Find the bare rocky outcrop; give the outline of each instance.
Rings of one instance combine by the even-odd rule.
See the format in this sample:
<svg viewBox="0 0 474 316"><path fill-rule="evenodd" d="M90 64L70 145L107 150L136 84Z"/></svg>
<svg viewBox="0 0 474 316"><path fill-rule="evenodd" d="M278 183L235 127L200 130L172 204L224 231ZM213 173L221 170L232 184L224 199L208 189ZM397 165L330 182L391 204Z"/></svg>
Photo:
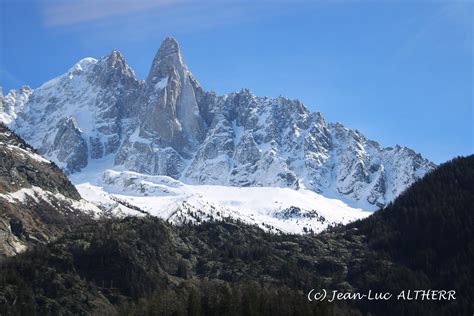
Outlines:
<svg viewBox="0 0 474 316"><path fill-rule="evenodd" d="M38 155L32 148L0 122L0 257L14 255L38 244L44 244L58 237L77 226L91 221L98 209L82 200L78 192L61 170L54 164Z"/></svg>

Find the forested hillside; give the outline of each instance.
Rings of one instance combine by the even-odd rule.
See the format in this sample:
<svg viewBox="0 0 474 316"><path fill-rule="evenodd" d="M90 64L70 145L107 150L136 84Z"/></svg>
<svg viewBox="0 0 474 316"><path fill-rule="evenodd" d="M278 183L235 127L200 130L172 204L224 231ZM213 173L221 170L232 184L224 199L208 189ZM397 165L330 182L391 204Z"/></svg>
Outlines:
<svg viewBox="0 0 474 316"><path fill-rule="evenodd" d="M281 235L265 233L259 228L236 222L213 222L175 227L153 217L104 220L85 225L53 242L2 262L0 273L0 314L46 315L51 314L196 315L369 315L460 315L473 313L474 305L472 266L474 259L473 191L474 185L474 156L456 159L441 166L416 183L390 205L367 219L345 226L337 227L317 235ZM368 301L308 302L306 295L311 288L353 292L370 290L395 292L411 289L456 289L456 301Z"/></svg>

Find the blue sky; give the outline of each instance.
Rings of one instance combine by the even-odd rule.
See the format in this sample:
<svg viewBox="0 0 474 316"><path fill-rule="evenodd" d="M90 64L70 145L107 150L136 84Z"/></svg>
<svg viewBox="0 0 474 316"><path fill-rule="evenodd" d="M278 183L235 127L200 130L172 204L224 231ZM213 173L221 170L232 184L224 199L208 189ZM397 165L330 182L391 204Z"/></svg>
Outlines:
<svg viewBox="0 0 474 316"><path fill-rule="evenodd" d="M275 97L281 95L300 100L313 111L320 111L329 122L339 121L386 146L405 145L438 163L459 155L473 154L474 150L473 81L473 18L474 6L472 1L346 1L342 0L300 1L296 0L250 1L228 0L213 1L161 0L86 0L66 1L0 0L0 84L5 91L26 84L34 88L46 81L63 73L82 57L101 57L117 47L140 78L145 78L154 55L164 37L173 36L179 41L186 63L204 88L222 94L246 87L258 95Z"/></svg>

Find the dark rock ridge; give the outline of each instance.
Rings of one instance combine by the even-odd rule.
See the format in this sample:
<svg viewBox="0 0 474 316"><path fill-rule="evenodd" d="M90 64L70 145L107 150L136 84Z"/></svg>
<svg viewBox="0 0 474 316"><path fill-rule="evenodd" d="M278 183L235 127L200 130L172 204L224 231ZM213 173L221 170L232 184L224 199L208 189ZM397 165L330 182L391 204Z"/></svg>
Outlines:
<svg viewBox="0 0 474 316"><path fill-rule="evenodd" d="M397 146L385 148L356 131L346 128L341 123L328 124L319 112L310 112L301 102L281 97L275 98L257 97L246 89L221 96L203 90L184 63L178 43L173 38L166 38L157 52L146 80L138 80L117 49L101 59L84 58L65 74L46 83L34 90L23 88L1 97L0 118L43 154L69 173L78 172L94 160L113 155L114 165L124 167L129 170L149 174L170 176L188 183L242 186L278 186L296 188L304 187L349 202L352 206L373 207L385 205L427 172L435 165L409 148Z"/></svg>
<svg viewBox="0 0 474 316"><path fill-rule="evenodd" d="M4 125L0 122L0 257L17 254L36 244L49 242L76 226L91 221L94 207L82 200L76 189L70 182L59 167L39 155L27 144Z"/></svg>

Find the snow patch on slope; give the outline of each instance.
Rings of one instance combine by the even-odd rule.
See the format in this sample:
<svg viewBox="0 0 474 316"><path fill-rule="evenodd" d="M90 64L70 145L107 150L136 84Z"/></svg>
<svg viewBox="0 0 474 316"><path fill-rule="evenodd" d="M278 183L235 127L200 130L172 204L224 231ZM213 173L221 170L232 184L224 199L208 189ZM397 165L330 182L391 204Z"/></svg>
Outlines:
<svg viewBox="0 0 474 316"><path fill-rule="evenodd" d="M320 232L329 226L340 223L344 224L367 216L372 213L351 207L337 199L329 199L312 191L304 189L294 190L288 188L270 187L238 187L215 185L188 185L167 176L154 176L126 171L107 170L102 173L93 173L94 168L90 168L91 172L88 176L83 172L77 175L72 175L72 179L83 198L104 208L113 215L120 216L128 215L139 216L148 214L162 218L176 224L180 224L184 222L198 222L215 219L223 219L230 218L237 219L249 224L255 224L268 231L288 233Z"/></svg>
<svg viewBox="0 0 474 316"><path fill-rule="evenodd" d="M44 201L53 206L53 200L64 202L74 209L80 210L86 214L90 214L97 218L103 215L101 210L94 204L84 199L79 200L75 200L67 197L60 193L53 193L46 191L39 187L34 186L30 188L22 188L14 192L4 193L0 193L0 198L4 198L6 200L11 203L21 203L23 204L28 202L28 199L32 199L37 203Z"/></svg>

